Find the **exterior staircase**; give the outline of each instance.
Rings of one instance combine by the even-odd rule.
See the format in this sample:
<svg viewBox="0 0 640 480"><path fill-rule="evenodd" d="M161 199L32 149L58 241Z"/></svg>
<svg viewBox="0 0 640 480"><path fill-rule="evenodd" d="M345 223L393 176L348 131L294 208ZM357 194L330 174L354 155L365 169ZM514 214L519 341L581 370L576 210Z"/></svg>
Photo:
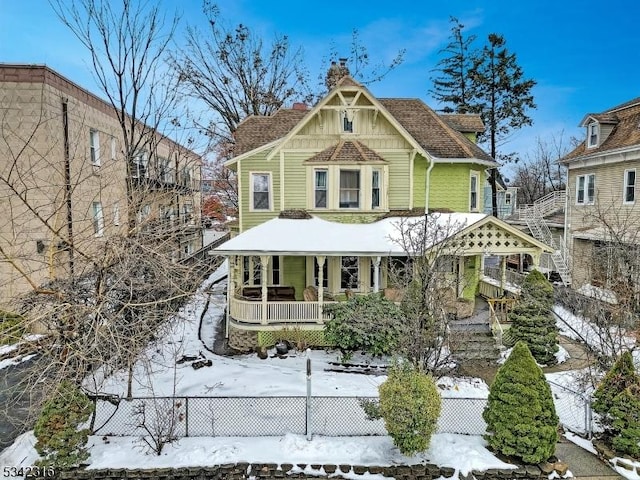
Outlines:
<svg viewBox="0 0 640 480"><path fill-rule="evenodd" d="M490 311L487 303L482 297L476 297L476 307L474 313L471 317L451 320L449 323L450 337L450 347L455 358L464 364L490 363L493 364L500 358L500 349L490 325Z"/></svg>
<svg viewBox="0 0 640 480"><path fill-rule="evenodd" d="M527 226L533 237L551 247L554 251L550 256L557 271L564 285L567 286L571 284L571 278L568 260L567 248L563 241L554 238L544 217L565 207L565 190L552 192L537 200L533 204L522 207L518 209L518 215L526 221Z"/></svg>

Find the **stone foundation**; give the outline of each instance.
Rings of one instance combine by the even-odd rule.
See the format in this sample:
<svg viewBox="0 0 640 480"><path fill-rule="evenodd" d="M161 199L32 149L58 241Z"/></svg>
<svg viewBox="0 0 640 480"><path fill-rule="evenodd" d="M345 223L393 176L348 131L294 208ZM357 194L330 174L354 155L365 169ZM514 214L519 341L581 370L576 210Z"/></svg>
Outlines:
<svg viewBox="0 0 640 480"><path fill-rule="evenodd" d="M442 478L451 478L455 473L454 468L426 464L382 466L337 464L300 464L252 463L241 462L237 463L208 467L169 468L142 470L111 469L101 470L74 470L60 473L55 477L62 479L96 480L119 479L138 480L150 478L168 480L245 480L250 478L261 479L278 479L289 478L293 479L344 478L354 478L354 475L380 475L398 480L432 480ZM484 471L474 471L466 476L460 476L461 479L496 480L510 480L514 478L528 480L547 478L537 466L528 466L515 469L491 469Z"/></svg>
<svg viewBox="0 0 640 480"><path fill-rule="evenodd" d="M258 345L258 332L254 331L247 331L238 329L230 325L229 328L229 346L232 348L241 352L249 352L254 350Z"/></svg>

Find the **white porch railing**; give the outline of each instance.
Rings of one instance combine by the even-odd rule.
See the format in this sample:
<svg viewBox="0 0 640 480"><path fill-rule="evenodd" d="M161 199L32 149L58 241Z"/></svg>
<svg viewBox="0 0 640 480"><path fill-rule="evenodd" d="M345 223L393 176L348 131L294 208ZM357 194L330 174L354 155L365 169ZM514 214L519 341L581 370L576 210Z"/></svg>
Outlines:
<svg viewBox="0 0 640 480"><path fill-rule="evenodd" d="M331 317L323 312L320 316L320 309L321 307L319 302L293 301L275 301L267 302L266 307L266 319L263 319L263 305L261 301L253 301L240 299L235 297L230 299L230 314L233 319L238 322L258 325L264 323L263 320L268 324L305 324L321 323ZM329 301L322 304L325 305L336 303Z"/></svg>

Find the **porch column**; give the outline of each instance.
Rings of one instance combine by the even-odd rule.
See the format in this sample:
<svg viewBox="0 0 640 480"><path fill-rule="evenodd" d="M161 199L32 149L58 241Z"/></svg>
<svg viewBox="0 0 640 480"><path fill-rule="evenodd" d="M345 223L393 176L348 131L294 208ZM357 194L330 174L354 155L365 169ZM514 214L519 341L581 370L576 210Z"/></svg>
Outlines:
<svg viewBox="0 0 640 480"><path fill-rule="evenodd" d="M505 255L501 256L501 273L500 286L504 294L506 283L506 268L507 260L506 262L507 257Z"/></svg>
<svg viewBox="0 0 640 480"><path fill-rule="evenodd" d="M315 257L318 267L318 319L318 323L323 323L323 282L324 284L323 267L327 257L324 256L317 256Z"/></svg>
<svg viewBox="0 0 640 480"><path fill-rule="evenodd" d="M373 292L378 294L380 286L379 284L380 276L380 266L381 258L382 257L378 256L372 259L373 261L374 271L373 288Z"/></svg>
<svg viewBox="0 0 640 480"><path fill-rule="evenodd" d="M268 266L270 257L266 255L261 255L260 258L261 269L262 303L262 324L268 324L267 318L268 308L267 304L268 292L267 286L268 274Z"/></svg>
<svg viewBox="0 0 640 480"><path fill-rule="evenodd" d="M227 299L227 307L226 311L227 327L227 331L229 323L230 313L232 307L231 305L234 299L235 295L235 279L234 277L236 273L235 270L236 256L233 255L228 257L228 276ZM228 337L228 331L227 334Z"/></svg>
<svg viewBox="0 0 640 480"><path fill-rule="evenodd" d="M537 269L539 269L541 257L541 254L538 250L538 252L532 253L531 254L532 259L534 268Z"/></svg>

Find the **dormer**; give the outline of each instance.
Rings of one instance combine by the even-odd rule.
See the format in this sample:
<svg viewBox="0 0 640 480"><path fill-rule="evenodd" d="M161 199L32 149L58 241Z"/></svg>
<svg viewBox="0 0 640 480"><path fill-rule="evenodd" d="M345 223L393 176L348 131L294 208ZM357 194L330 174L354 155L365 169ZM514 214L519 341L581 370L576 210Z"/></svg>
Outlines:
<svg viewBox="0 0 640 480"><path fill-rule="evenodd" d="M600 147L604 143L611 133L618 122L616 115L614 114L605 113L605 114L587 114L579 126L586 128L586 148L589 149Z"/></svg>

